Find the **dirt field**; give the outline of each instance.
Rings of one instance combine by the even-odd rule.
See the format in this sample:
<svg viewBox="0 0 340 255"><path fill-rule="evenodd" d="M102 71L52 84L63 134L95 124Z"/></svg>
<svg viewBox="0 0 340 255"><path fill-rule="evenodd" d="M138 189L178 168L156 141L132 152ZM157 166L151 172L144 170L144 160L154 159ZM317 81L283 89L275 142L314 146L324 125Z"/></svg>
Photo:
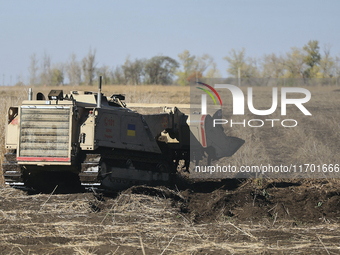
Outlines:
<svg viewBox="0 0 340 255"><path fill-rule="evenodd" d="M271 178L212 180L194 180L186 178L183 174L176 184L169 187L133 187L116 194L104 194L93 191L71 193L59 187L51 194L40 194L33 191L24 191L0 185L0 254L340 254L340 181L337 177L325 179L312 179L310 175L295 175L288 179L282 178ZM311 88L312 99L306 107L312 112L314 118L306 118L298 114L288 117L298 119L299 125L293 129L275 128L275 133L268 129L226 129L226 133L242 138L247 142L232 158L225 159L225 163L236 165L269 163L274 165L281 164L300 164L311 163L320 164L339 163L340 146L339 117L340 112L338 100L340 93L336 87ZM127 98L147 103L171 102L188 103L189 93L188 88L133 86L120 87L112 86L103 90L135 93L135 97ZM20 102L21 98L26 98L26 93L13 88L0 91L2 107ZM2 110L1 129L3 135L6 108ZM159 92L159 97L150 96L150 90ZM1 137L1 154L3 154L4 137ZM246 118L253 118L248 112Z"/></svg>
<svg viewBox="0 0 340 255"><path fill-rule="evenodd" d="M252 181L241 181L235 180L223 183L197 183L187 186L185 190L170 189L163 187L150 188L146 187L134 187L119 194L104 195L87 192L71 194L33 194L7 187L0 189L0 254L186 254L340 254L339 242L340 234L339 222L340 208L339 183L325 181L315 182L271 182L263 181L261 185Z"/></svg>

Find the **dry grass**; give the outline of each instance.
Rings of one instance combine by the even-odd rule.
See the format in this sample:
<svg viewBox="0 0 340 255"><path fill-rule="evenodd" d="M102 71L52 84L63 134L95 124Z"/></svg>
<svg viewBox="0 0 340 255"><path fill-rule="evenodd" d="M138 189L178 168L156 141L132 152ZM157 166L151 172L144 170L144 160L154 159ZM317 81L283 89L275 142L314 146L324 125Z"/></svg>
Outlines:
<svg viewBox="0 0 340 255"><path fill-rule="evenodd" d="M53 195L38 215L37 212L46 201L50 195L28 195L21 191L5 188L0 188L0 202L6 204L8 209L1 207L0 216L0 250L7 254L17 254L21 252L25 254L46 253L47 249L50 254L130 254L135 253L142 254L141 242L146 254L196 254L200 252L204 254L219 254L232 253L242 254L250 252L257 254L282 252L287 253L297 252L303 250L305 254L322 253L326 251L338 253L340 249L336 244L340 234L340 228L339 224L329 222L321 225L302 225L294 226L292 221L283 221L279 220L273 223L274 219L264 218L260 223L245 222L238 224L227 219L219 220L215 223L196 224L171 206L171 201L158 197L154 197L138 194L121 194L115 199L106 198L105 202L96 200L91 193L68 195ZM91 212L90 205L94 203L103 210L99 212Z"/></svg>
<svg viewBox="0 0 340 255"><path fill-rule="evenodd" d="M281 116L280 99L277 110L271 116L257 116L248 111L245 105L245 116L231 116L232 102L231 94L221 94L225 108L223 113L225 119L241 122L245 119L247 121L251 119L279 119L275 123L273 129L270 122L265 122L264 126L260 128L252 128L247 126L237 125L231 128L229 124L223 125L227 135L235 136L244 139L246 142L234 156L230 158L220 160L219 164L227 165L230 164L238 167L248 165L258 166L271 164L273 166L288 165L314 164L316 166L326 164L339 164L338 160L340 157L340 148L339 144L340 138L340 116L338 100L340 93L336 87L313 87L307 89L311 90L312 98L308 103L304 104L307 109L311 112L312 116L305 116L292 105L288 105L287 110L287 116ZM254 97L254 105L256 109L269 109L272 103L271 98L271 88L264 88L260 87L253 89ZM332 173L298 173L290 175L285 175L286 178L294 178L298 177L307 178L318 178L331 177L338 178L340 174ZM280 122L285 119L295 119L299 124L293 128L285 128L281 126ZM248 95L244 87L244 95ZM280 177L271 175L272 178Z"/></svg>

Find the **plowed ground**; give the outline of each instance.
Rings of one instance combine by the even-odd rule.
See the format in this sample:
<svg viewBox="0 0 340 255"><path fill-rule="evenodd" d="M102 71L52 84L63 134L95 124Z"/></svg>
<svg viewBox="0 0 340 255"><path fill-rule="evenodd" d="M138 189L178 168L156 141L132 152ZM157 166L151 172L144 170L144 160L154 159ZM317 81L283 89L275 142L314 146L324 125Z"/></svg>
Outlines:
<svg viewBox="0 0 340 255"><path fill-rule="evenodd" d="M190 183L178 188L136 186L117 194L104 194L93 191L69 194L58 193L58 189L52 194L42 194L5 187L0 189L0 254L143 254L143 249L146 254L288 254L292 253L313 254L340 254L339 242L340 234L340 208L339 181L277 181L231 180L208 182Z"/></svg>

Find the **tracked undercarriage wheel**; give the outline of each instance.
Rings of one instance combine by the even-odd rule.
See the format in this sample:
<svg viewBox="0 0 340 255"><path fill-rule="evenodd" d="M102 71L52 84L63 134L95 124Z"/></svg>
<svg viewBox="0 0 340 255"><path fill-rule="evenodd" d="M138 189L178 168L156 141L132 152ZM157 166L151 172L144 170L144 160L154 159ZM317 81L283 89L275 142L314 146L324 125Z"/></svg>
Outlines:
<svg viewBox="0 0 340 255"><path fill-rule="evenodd" d="M100 164L99 176L101 185L101 187L105 189L106 190L115 190L113 191L122 190L130 187L134 185L133 184L130 179L124 179L123 177L119 178L120 177L116 178L112 176L112 175L114 171L124 171L119 169L128 169L128 166L132 165L132 161L128 162L129 160L125 162L126 161L115 161L109 160L107 161L102 161Z"/></svg>
<svg viewBox="0 0 340 255"><path fill-rule="evenodd" d="M5 153L4 158L2 165L2 169L4 178L5 178L5 182L9 183L11 185L16 185L23 182L22 169L20 165L18 165L16 157L16 150L12 150Z"/></svg>
<svg viewBox="0 0 340 255"><path fill-rule="evenodd" d="M165 173L170 173L170 168L167 164L163 163L158 163L160 164L157 164L156 168L158 172Z"/></svg>
<svg viewBox="0 0 340 255"><path fill-rule="evenodd" d="M105 179L110 173L108 170L108 168L107 163L103 161L103 162L100 163L100 170L99 175L101 179Z"/></svg>
<svg viewBox="0 0 340 255"><path fill-rule="evenodd" d="M164 161L165 162L159 163L156 166L156 171L158 176L158 180L154 180L153 183L155 185L163 185L167 186L173 184L175 180L175 171L174 171L171 163Z"/></svg>

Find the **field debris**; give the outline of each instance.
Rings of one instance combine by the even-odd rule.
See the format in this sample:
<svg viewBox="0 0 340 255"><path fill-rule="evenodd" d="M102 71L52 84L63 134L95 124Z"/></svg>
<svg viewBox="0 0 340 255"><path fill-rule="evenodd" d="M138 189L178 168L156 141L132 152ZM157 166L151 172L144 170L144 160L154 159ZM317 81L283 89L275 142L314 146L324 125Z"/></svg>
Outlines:
<svg viewBox="0 0 340 255"><path fill-rule="evenodd" d="M271 181L263 181L270 198L261 197L257 184L245 180L246 186L242 182L233 190L227 190L222 182L193 184L185 190L174 190L164 187L135 186L118 194L96 194L92 192L65 194L32 194L28 192L7 187L0 188L0 254L7 254L39 254L47 251L51 254L111 254L116 251L116 254L217 254L247 253L256 250L257 254L302 251L312 254L325 252L338 253L340 230L338 214L339 204L330 204L333 200L340 201L340 196L335 194L335 190L329 189L327 193L335 195L327 197L325 190L317 194L318 199L324 200L324 209L313 202L299 200L289 194L276 183ZM313 181L305 183L300 181L293 191L303 197L303 191L321 184ZM216 185L214 192L207 192L206 185ZM253 207L254 193L258 194ZM305 218L306 211L313 213ZM284 211L289 208L289 215Z"/></svg>

